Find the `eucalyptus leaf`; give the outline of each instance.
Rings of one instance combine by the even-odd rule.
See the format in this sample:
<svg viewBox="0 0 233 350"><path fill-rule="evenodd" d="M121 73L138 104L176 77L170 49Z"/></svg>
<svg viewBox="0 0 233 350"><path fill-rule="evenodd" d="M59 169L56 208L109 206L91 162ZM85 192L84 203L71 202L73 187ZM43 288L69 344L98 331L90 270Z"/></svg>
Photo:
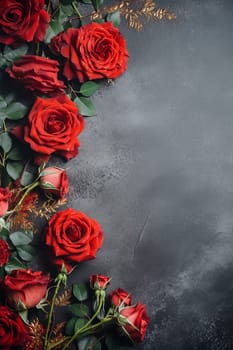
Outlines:
<svg viewBox="0 0 233 350"><path fill-rule="evenodd" d="M35 248L30 245L21 245L16 247L17 251L18 254L20 258L27 262L32 261L33 258L35 254Z"/></svg>
<svg viewBox="0 0 233 350"><path fill-rule="evenodd" d="M0 134L0 146L4 151L5 153L9 152L12 146L12 140L8 132L5 132Z"/></svg>
<svg viewBox="0 0 233 350"><path fill-rule="evenodd" d="M71 317L73 318L69 319L65 326L65 334L70 336L74 334L74 330L76 321L77 321L77 317Z"/></svg>
<svg viewBox="0 0 233 350"><path fill-rule="evenodd" d="M96 111L95 107L89 98L83 97L76 97L74 101L74 102L77 106L79 110L80 114L84 115L82 116L90 117L96 115Z"/></svg>
<svg viewBox="0 0 233 350"><path fill-rule="evenodd" d="M87 289L85 285L81 283L77 283L73 284L73 294L77 300L78 299L80 301L84 301L88 299L88 293Z"/></svg>
<svg viewBox="0 0 233 350"><path fill-rule="evenodd" d="M23 171L23 173L21 177L20 182L22 186L26 186L30 184L34 181L35 177L35 174L31 173L33 172L28 171L24 170L26 171Z"/></svg>
<svg viewBox="0 0 233 350"><path fill-rule="evenodd" d="M24 44L23 45L15 49L11 48L10 46L6 45L3 52L0 56L0 68L6 68L6 67L11 65L11 63L18 59L27 53L28 49L28 45Z"/></svg>
<svg viewBox="0 0 233 350"><path fill-rule="evenodd" d="M5 266L5 272L8 273L9 273L13 270L18 269L25 269L28 267L20 261L17 257L12 257L12 254L11 257L8 262Z"/></svg>
<svg viewBox="0 0 233 350"><path fill-rule="evenodd" d="M46 44L50 43L52 37L56 36L56 35L62 31L63 31L63 28L61 23L58 19L56 20L51 20L47 29L44 40Z"/></svg>
<svg viewBox="0 0 233 350"><path fill-rule="evenodd" d="M20 231L16 231L16 232L11 233L9 237L11 241L14 246L26 245L30 243L32 243L31 242L33 238L33 232L31 231L23 231L25 232Z"/></svg>
<svg viewBox="0 0 233 350"><path fill-rule="evenodd" d="M5 228L3 228L2 230L1 228L0 234L0 238L6 240L10 237L9 236L10 232Z"/></svg>
<svg viewBox="0 0 233 350"><path fill-rule="evenodd" d="M21 153L18 147L13 147L9 153L8 152L7 158L11 160L15 160L15 161L24 159L24 157L22 153L22 151Z"/></svg>
<svg viewBox="0 0 233 350"><path fill-rule="evenodd" d="M108 14L106 18L108 22L109 21L111 21L112 22L114 26L119 27L120 25L121 20L120 16L120 12L118 9L118 11Z"/></svg>
<svg viewBox="0 0 233 350"><path fill-rule="evenodd" d="M74 326L74 332L75 332L79 329L83 327L88 321L87 319L83 318L77 318Z"/></svg>
<svg viewBox="0 0 233 350"><path fill-rule="evenodd" d="M20 102L14 102L10 104L5 109L4 111L3 111L7 118L11 120L16 120L21 119L27 114L28 110L28 106Z"/></svg>
<svg viewBox="0 0 233 350"><path fill-rule="evenodd" d="M103 4L104 2L104 0L92 0L92 3L96 11L98 11Z"/></svg>
<svg viewBox="0 0 233 350"><path fill-rule="evenodd" d="M81 317L89 316L88 315L89 310L87 306L83 304L71 304L69 307L71 312L76 316Z"/></svg>
<svg viewBox="0 0 233 350"><path fill-rule="evenodd" d="M18 179L20 177L23 170L23 164L19 162L12 161L8 161L7 165L6 166L6 170L9 176L14 180Z"/></svg>
<svg viewBox="0 0 233 350"><path fill-rule="evenodd" d="M78 341L77 340L78 349L81 350L101 350L101 344L99 340L94 336L90 335Z"/></svg>
<svg viewBox="0 0 233 350"><path fill-rule="evenodd" d="M98 90L99 86L100 85L92 81L88 81L88 82L83 83L80 88L80 93L85 96L88 97L92 95Z"/></svg>

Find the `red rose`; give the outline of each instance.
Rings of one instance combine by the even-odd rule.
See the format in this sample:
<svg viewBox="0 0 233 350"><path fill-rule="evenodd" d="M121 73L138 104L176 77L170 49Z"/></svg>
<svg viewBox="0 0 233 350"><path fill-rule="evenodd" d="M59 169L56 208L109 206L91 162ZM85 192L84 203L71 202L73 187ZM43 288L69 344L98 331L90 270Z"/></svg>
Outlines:
<svg viewBox="0 0 233 350"><path fill-rule="evenodd" d="M8 209L9 205L8 200L11 196L12 194L8 188L4 188L0 187L0 217L4 216L6 213Z"/></svg>
<svg viewBox="0 0 233 350"><path fill-rule="evenodd" d="M10 274L5 276L2 282L2 285L6 298L8 304L13 307L16 307L19 302L23 304L26 308L30 308L34 307L45 297L48 286L50 280L50 276L44 276L42 272L40 271L33 272L31 269L21 269L17 270L13 270Z"/></svg>
<svg viewBox="0 0 233 350"><path fill-rule="evenodd" d="M66 95L62 95L55 98L45 99L38 97L31 110L28 117L28 125L21 127L16 127L12 132L14 135L23 140L30 145L31 149L35 152L35 160L37 164L48 160L53 153L56 153L68 159L75 157L78 153L78 148L80 144L77 137L84 128L84 121L83 117L79 115L79 111L75 104Z"/></svg>
<svg viewBox="0 0 233 350"><path fill-rule="evenodd" d="M8 244L4 239L0 239L0 267L1 267L7 264L8 261L10 256L10 249Z"/></svg>
<svg viewBox="0 0 233 350"><path fill-rule="evenodd" d="M57 74L59 70L59 65L58 61L50 59L43 57L32 55L26 55L20 59L15 61L10 68L5 69L9 73L10 77L18 81L22 84L24 88L33 92L37 95L41 95L46 94L53 96L64 93L64 89L65 87L64 83L57 78Z"/></svg>
<svg viewBox="0 0 233 350"><path fill-rule="evenodd" d="M126 307L120 310L119 314L120 316L120 323L122 328L129 337L135 342L139 342L143 340L146 332L147 327L149 320L146 310L146 306L140 302L138 304L131 306ZM123 320L123 325L122 323Z"/></svg>
<svg viewBox="0 0 233 350"><path fill-rule="evenodd" d="M48 224L48 228L46 233L45 242L50 248L53 263L60 268L64 264L68 272L70 272L72 268L72 263L76 263L95 258L98 250L101 246L103 241L103 235L101 227L99 223L82 212L81 211L77 211L71 208L69 208L53 215Z"/></svg>
<svg viewBox="0 0 233 350"><path fill-rule="evenodd" d="M78 28L71 28L64 32L60 33L51 40L51 49L56 53L61 55L66 59L63 74L69 80L76 78L81 82L89 80L107 78L112 79L116 78L126 70L128 61L128 53L126 47L126 43L118 28L113 26L112 22L98 23L93 22Z"/></svg>
<svg viewBox="0 0 233 350"><path fill-rule="evenodd" d="M95 290L98 289L106 289L108 284L110 283L110 278L107 276L99 274L95 274L97 275L91 275L90 278L90 287Z"/></svg>
<svg viewBox="0 0 233 350"><path fill-rule="evenodd" d="M44 0L1 0L0 13L0 43L8 45L24 41L28 42L35 41L43 41L48 24L50 20L49 14L43 9L44 5Z"/></svg>
<svg viewBox="0 0 233 350"><path fill-rule="evenodd" d="M60 198L64 198L64 196L68 193L69 189L69 186L67 174L65 169L61 169L56 167L49 167L44 169L40 175L40 187L47 193L51 193L56 195Z"/></svg>
<svg viewBox="0 0 233 350"><path fill-rule="evenodd" d="M121 305L127 305L127 306L131 305L132 299L131 295L127 292L124 290L120 288L117 289L110 293L111 302L114 306L119 307Z"/></svg>
<svg viewBox="0 0 233 350"><path fill-rule="evenodd" d="M26 327L21 318L17 313L11 311L8 307L4 306L0 306L0 333L1 337L0 344L0 349L3 350L8 350L13 348L14 347L20 347L24 346L24 345L28 339L27 331Z"/></svg>

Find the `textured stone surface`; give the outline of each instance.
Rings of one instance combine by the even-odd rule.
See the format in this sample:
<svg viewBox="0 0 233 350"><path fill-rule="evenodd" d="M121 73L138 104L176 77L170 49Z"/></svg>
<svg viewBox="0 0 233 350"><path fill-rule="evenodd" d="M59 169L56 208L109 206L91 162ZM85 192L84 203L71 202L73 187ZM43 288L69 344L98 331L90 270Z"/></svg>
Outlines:
<svg viewBox="0 0 233 350"><path fill-rule="evenodd" d="M122 31L127 38L130 57L128 71L116 82L114 87L105 87L93 98L99 114L94 118L86 119L86 131L80 136L81 144L80 155L67 164L71 184L70 205L97 219L102 224L105 234L105 242L95 261L84 263L75 271L72 279L84 278L92 273L105 273L112 276L111 288L120 286L132 293L136 301L140 298L147 304L151 322L144 342L138 349L151 350L233 350L232 316L233 302L233 136L233 47L232 43L233 21L233 1L219 0L167 0L158 4L176 11L178 17L175 22L150 23L141 34L129 30L123 24Z"/></svg>

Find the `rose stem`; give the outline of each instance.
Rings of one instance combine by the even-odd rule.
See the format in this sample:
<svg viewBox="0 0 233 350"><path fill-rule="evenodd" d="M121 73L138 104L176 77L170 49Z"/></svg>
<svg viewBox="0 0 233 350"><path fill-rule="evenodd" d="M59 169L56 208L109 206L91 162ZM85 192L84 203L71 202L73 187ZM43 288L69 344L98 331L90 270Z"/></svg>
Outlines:
<svg viewBox="0 0 233 350"><path fill-rule="evenodd" d="M44 342L44 349L46 349L48 344L49 339L49 335L52 322L53 315L56 298L58 292L61 284L64 280L62 276L60 277L62 278L58 277L62 274L60 273L59 273L57 278L57 282L56 286L51 303L50 309L49 312L48 320L45 337Z"/></svg>
<svg viewBox="0 0 233 350"><path fill-rule="evenodd" d="M101 309L103 305L104 300L104 296L101 295L101 297L100 302L96 311L94 314L84 326L78 329L77 330L67 343L66 343L62 349L63 350L67 349L67 348L77 337L79 335L86 332L94 326L97 326L95 325L90 326L92 322L97 316L101 310Z"/></svg>

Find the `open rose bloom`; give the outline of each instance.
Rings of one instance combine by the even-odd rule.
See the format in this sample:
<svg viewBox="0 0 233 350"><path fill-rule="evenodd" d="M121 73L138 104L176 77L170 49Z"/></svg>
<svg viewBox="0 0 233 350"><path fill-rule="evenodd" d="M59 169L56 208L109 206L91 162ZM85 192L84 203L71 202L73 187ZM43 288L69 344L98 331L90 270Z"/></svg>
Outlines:
<svg viewBox="0 0 233 350"><path fill-rule="evenodd" d="M92 22L79 28L71 28L64 32L60 33L51 40L51 48L53 52L65 58L65 64L63 74L69 80L76 79L80 82L84 82L90 80L107 78L110 79L114 79L118 77L127 69L128 57L128 53L125 40L121 34L118 28L114 27L112 23L113 22L99 23Z"/></svg>
<svg viewBox="0 0 233 350"><path fill-rule="evenodd" d="M50 17L48 13L44 8L44 0L1 0L0 11L0 43L8 45L15 44L19 44L23 42L42 41L44 38L46 30L50 21Z"/></svg>

